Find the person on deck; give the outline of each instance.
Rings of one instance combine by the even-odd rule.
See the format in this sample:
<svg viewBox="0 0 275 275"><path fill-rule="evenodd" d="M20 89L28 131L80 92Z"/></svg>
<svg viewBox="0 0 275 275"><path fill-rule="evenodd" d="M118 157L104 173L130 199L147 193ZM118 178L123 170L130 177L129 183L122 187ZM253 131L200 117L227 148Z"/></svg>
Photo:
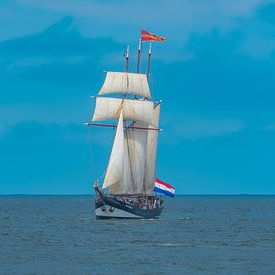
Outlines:
<svg viewBox="0 0 275 275"><path fill-rule="evenodd" d="M97 179L94 184L94 186L93 184L94 189L98 190L99 188L98 189L99 181L98 179Z"/></svg>
<svg viewBox="0 0 275 275"><path fill-rule="evenodd" d="M100 198L100 199L104 199L103 192L99 187L99 180L97 179L94 184L93 186L94 188L97 192L95 193L98 193Z"/></svg>

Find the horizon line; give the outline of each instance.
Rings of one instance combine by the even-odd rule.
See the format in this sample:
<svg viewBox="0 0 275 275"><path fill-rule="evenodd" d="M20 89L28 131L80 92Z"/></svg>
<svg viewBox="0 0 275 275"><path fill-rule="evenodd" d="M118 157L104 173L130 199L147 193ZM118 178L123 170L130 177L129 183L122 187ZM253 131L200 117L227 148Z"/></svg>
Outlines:
<svg viewBox="0 0 275 275"><path fill-rule="evenodd" d="M178 196L275 196L275 193L179 193L181 194L176 194L175 197ZM0 192L0 196L93 196L96 194L92 193L93 194L85 193L78 194L54 193L25 193L27 194L21 193L14 193L1 194Z"/></svg>

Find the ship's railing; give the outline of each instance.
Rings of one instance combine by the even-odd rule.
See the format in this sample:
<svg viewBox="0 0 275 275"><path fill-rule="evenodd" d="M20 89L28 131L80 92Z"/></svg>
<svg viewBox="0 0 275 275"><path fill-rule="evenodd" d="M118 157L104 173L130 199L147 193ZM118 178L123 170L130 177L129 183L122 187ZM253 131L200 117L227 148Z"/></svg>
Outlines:
<svg viewBox="0 0 275 275"><path fill-rule="evenodd" d="M163 204L164 202L162 198L158 196L154 195L135 194L135 195L124 194L121 194L117 195L113 195L109 196L111 197L115 200L126 205L128 205L145 209L149 209L160 208Z"/></svg>

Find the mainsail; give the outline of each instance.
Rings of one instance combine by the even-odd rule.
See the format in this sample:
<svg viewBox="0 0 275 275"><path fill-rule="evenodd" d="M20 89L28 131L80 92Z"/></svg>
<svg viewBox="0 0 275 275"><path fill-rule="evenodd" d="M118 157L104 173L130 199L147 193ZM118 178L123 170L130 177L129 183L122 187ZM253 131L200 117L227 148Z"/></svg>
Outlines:
<svg viewBox="0 0 275 275"><path fill-rule="evenodd" d="M158 135L158 131L148 131L147 144L147 153L146 158L145 173L144 182L145 188L145 192L150 194L153 192L154 186L155 173L156 159L157 149ZM155 127L159 127L160 104L158 104L154 109L154 125Z"/></svg>
<svg viewBox="0 0 275 275"><path fill-rule="evenodd" d="M140 194L145 193L144 179L145 173L146 152L147 148L147 139L148 131L140 129L132 128L128 128L125 132L125 141L127 145L128 151L129 160L131 176L131 182L135 193ZM148 124L142 122L138 122L133 124L135 127L139 127L144 128L148 127Z"/></svg>

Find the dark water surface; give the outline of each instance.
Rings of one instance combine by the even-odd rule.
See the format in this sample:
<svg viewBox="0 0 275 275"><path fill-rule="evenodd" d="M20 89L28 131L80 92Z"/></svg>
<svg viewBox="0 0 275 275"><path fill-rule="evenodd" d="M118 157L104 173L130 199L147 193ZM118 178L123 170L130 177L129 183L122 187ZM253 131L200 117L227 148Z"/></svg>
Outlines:
<svg viewBox="0 0 275 275"><path fill-rule="evenodd" d="M96 220L93 213L94 207L89 196L0 196L0 274L24 273L55 274L89 274L120 273L153 274L158 273L169 274L275 274L275 196L178 196L174 199L167 199L165 210L159 220Z"/></svg>

